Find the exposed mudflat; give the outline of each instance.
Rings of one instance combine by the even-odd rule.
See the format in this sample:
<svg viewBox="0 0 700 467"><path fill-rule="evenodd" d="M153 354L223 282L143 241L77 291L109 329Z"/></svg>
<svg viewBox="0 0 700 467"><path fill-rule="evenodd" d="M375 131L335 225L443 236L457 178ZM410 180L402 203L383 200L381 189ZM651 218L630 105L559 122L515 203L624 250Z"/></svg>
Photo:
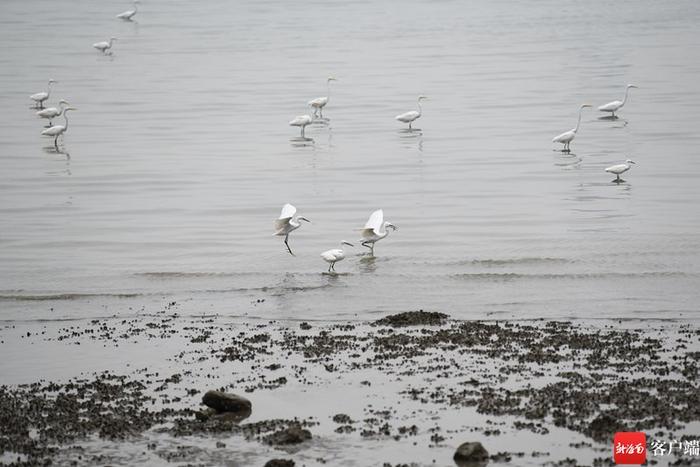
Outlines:
<svg viewBox="0 0 700 467"><path fill-rule="evenodd" d="M519 465L610 465L611 435L616 431L645 431L650 438L666 441L692 439L700 434L700 389L697 370L700 357L700 327L692 323L670 322L455 321L440 313L413 312L385 317L375 322L231 322L222 317L183 317L176 315L177 304L171 302L161 314L128 319L14 324L0 328L0 347L5 359L0 397L0 462L20 464L91 464L176 463L195 465L288 465L356 465L453 465L454 450L465 441L479 441L488 452L489 463ZM205 392L213 389L239 394L252 402L252 413L237 418L208 413L200 403ZM700 457L669 455L650 459L650 463L690 465ZM49 355L66 365L54 371L40 357Z"/></svg>

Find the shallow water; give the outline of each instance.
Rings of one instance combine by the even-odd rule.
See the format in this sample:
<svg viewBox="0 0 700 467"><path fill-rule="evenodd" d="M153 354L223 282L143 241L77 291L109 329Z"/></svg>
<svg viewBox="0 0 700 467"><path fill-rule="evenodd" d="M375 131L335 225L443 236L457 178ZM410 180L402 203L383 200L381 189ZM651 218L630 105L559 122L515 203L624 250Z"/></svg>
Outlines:
<svg viewBox="0 0 700 467"><path fill-rule="evenodd" d="M700 98L698 72L700 4L693 0L669 2L424 2L225 2L143 1L135 23L119 22L114 15L130 7L124 1L9 1L4 2L0 26L0 220L0 320L75 318L134 313L177 299L183 312L309 319L357 319L389 311L422 308L447 311L457 318L606 317L645 318L696 318L700 269L700 161L698 157ZM359 245L330 277L318 254L345 239L354 242L371 211L380 207L399 230L376 246L377 259L367 258ZM44 89L49 76L59 81L49 102L64 98L76 107L60 153L55 153L27 96ZM623 96L626 83L639 85L616 121L600 120L598 110L586 111L570 155L561 154L550 138L575 126L578 106L585 101L597 106ZM325 76L337 76L325 114L330 123L306 128L311 141L299 145L298 130L286 122L307 110L304 102L325 93ZM287 254L280 239L272 236L272 222L287 201L314 222L293 233L290 242L297 256ZM392 116L414 108L417 95L429 95L416 131L408 132ZM638 163L618 186L602 169L630 157ZM117 36L112 57L101 56L90 44Z"/></svg>

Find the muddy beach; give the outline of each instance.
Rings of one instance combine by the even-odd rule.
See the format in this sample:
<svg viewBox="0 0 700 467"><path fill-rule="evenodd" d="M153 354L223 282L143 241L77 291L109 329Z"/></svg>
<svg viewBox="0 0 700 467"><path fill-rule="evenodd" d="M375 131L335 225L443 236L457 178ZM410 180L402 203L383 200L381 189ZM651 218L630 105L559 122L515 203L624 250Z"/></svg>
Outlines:
<svg viewBox="0 0 700 467"><path fill-rule="evenodd" d="M456 465L455 450L465 442L479 442L485 452L479 465L611 465L611 438L615 431L645 431L652 439L690 441L700 435L700 390L698 379L700 328L692 322L595 320L587 321L458 321L443 313L415 311L358 322L230 320L223 316L180 316L177 303L169 303L160 313L123 318L5 324L0 330L4 381L0 390L1 462L12 465L257 465ZM700 459L677 450L674 454L649 458L650 465L697 465ZM216 400L208 390L234 394L233 402Z"/></svg>

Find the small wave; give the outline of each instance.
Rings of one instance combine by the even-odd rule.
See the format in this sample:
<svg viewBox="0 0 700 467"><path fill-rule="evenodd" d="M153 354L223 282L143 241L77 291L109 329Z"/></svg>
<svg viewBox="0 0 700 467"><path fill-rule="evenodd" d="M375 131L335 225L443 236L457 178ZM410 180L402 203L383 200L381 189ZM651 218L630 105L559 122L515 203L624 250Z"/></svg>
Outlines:
<svg viewBox="0 0 700 467"><path fill-rule="evenodd" d="M471 264L469 265L494 266L510 265L523 264L559 264L572 263L576 261L566 258L544 257L523 257L521 258L487 259L477 259L465 261L461 261L450 264L463 265Z"/></svg>
<svg viewBox="0 0 700 467"><path fill-rule="evenodd" d="M513 273L462 273L449 275L451 277L461 279L486 280L500 280L504 281L524 279L550 279L554 280L579 279L625 278L662 278L685 277L698 277L697 273L691 273L668 271L659 271L655 272L642 272L638 273L626 272L577 273L553 273L535 274Z"/></svg>
<svg viewBox="0 0 700 467"><path fill-rule="evenodd" d="M250 273L214 272L189 272L167 271L161 272L146 272L134 273L135 276L157 279L189 278L225 277L235 277L255 275L255 273Z"/></svg>
<svg viewBox="0 0 700 467"><path fill-rule="evenodd" d="M64 300L68 301L73 300L77 300L93 298L133 298L142 296L144 294L134 293L93 293L61 293L59 294L0 294L0 300L13 301L51 301Z"/></svg>

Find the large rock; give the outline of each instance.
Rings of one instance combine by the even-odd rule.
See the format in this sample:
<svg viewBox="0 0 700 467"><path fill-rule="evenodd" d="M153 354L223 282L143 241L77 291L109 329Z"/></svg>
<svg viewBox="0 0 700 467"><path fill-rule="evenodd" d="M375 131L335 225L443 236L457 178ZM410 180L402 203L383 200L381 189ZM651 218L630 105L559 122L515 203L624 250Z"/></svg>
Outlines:
<svg viewBox="0 0 700 467"><path fill-rule="evenodd" d="M226 412L231 412L239 414L250 414L252 410L252 405L249 400L240 396L234 394L211 390L202 397L202 403L219 413Z"/></svg>
<svg viewBox="0 0 700 467"><path fill-rule="evenodd" d="M289 427L266 436L264 440L267 444L274 445L283 445L298 444L303 442L312 438L311 432L297 425L293 425Z"/></svg>
<svg viewBox="0 0 700 467"><path fill-rule="evenodd" d="M465 442L458 447L453 457L454 460L458 463L472 462L473 463L485 461L489 459L489 454L480 442Z"/></svg>

